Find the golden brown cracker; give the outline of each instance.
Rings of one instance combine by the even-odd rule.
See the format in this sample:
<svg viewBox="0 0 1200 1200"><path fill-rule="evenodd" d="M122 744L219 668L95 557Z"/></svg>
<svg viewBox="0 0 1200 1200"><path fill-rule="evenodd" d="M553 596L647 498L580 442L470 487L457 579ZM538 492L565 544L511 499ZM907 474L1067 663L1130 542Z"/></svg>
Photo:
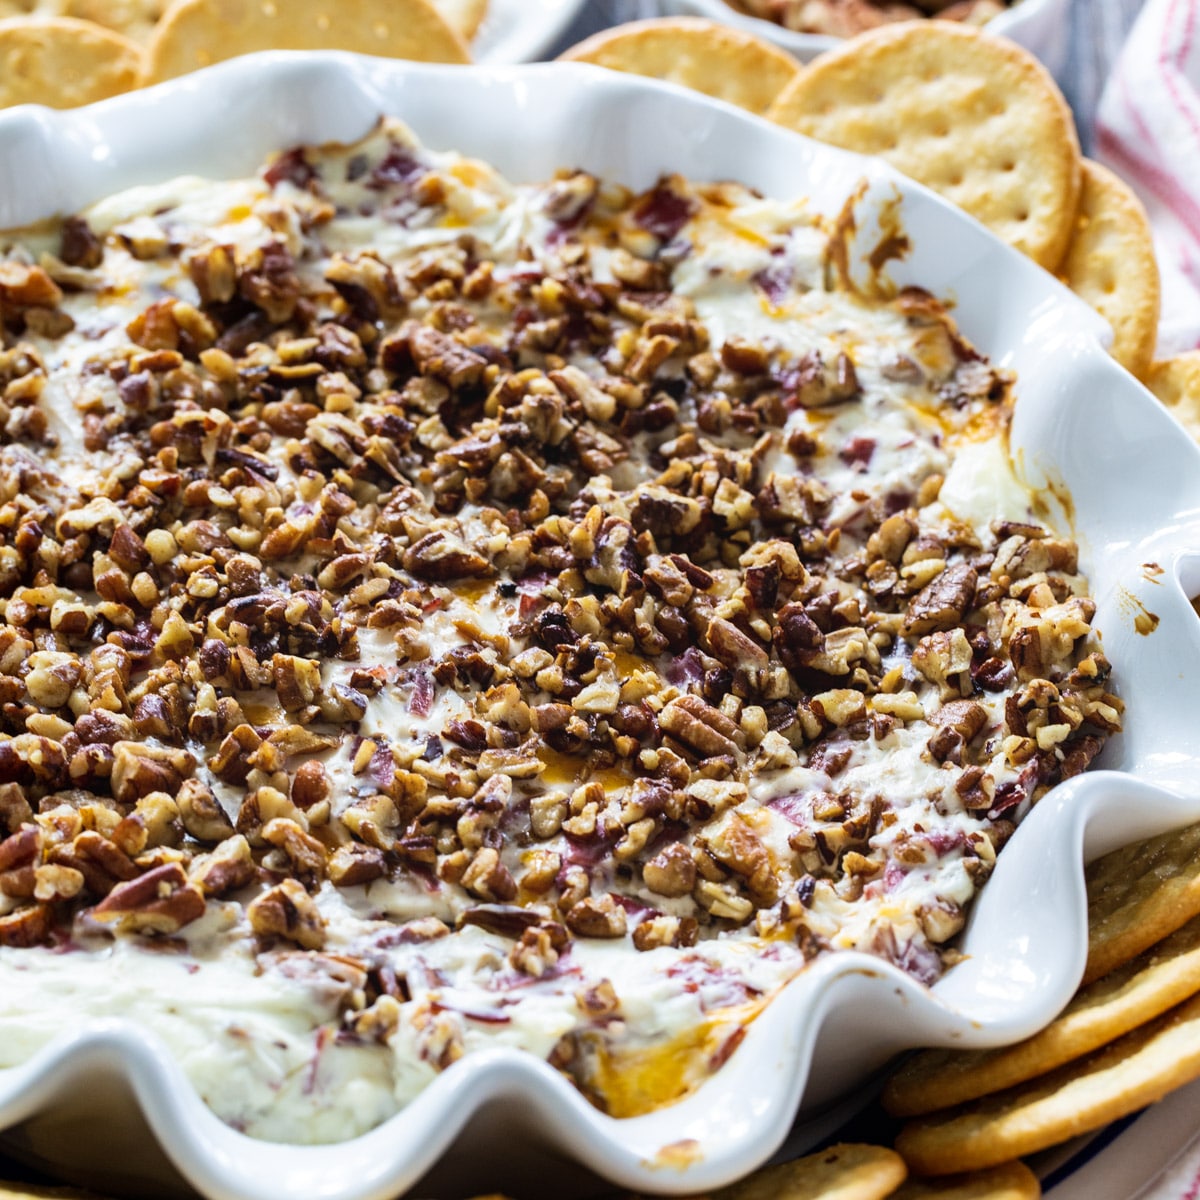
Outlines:
<svg viewBox="0 0 1200 1200"><path fill-rule="evenodd" d="M1157 1100L1200 1075L1200 995L1086 1057L1031 1082L962 1107L924 1117L905 1126L896 1138L896 1147L917 1174L941 1175L981 1169L1041 1150L1100 1127Z"/></svg>
<svg viewBox="0 0 1200 1200"><path fill-rule="evenodd" d="M0 0L0 20L15 17L64 17L91 21L137 41L147 40L170 0Z"/></svg>
<svg viewBox="0 0 1200 1200"><path fill-rule="evenodd" d="M160 23L146 50L145 82L157 82L242 54L271 49L303 50L334 49L420 61L462 63L470 61L465 43L427 0L181 0Z"/></svg>
<svg viewBox="0 0 1200 1200"><path fill-rule="evenodd" d="M173 0L64 0L64 11L62 15L95 22L143 44L148 41Z"/></svg>
<svg viewBox="0 0 1200 1200"><path fill-rule="evenodd" d="M760 1170L738 1183L713 1193L712 1200L879 1200L891 1194L904 1179L907 1173L903 1160L893 1150L862 1144L838 1144L819 1152L782 1164Z"/></svg>
<svg viewBox="0 0 1200 1200"><path fill-rule="evenodd" d="M563 53L562 60L593 63L607 68L675 83L723 100L762 116L785 87L801 73L795 59L760 38L715 22L693 18L667 18L634 22L594 35Z"/></svg>
<svg viewBox="0 0 1200 1200"><path fill-rule="evenodd" d="M489 0L432 0L434 6L453 28L457 30L468 43L475 35L487 14Z"/></svg>
<svg viewBox="0 0 1200 1200"><path fill-rule="evenodd" d="M961 1104L1033 1079L1107 1044L1200 991L1200 919L1195 919L1149 950L1080 991L1055 1021L1033 1037L1011 1046L981 1051L930 1050L914 1056L889 1080L881 1097L885 1108L894 1116L912 1117Z"/></svg>
<svg viewBox="0 0 1200 1200"><path fill-rule="evenodd" d="M1089 950L1082 985L1093 982L1168 936L1200 913L1200 823L1118 849L1090 864L1086 871L1088 892Z"/></svg>
<svg viewBox="0 0 1200 1200"><path fill-rule="evenodd" d="M1170 410L1175 417L1194 438L1200 441L1200 349L1178 355L1172 358L1153 363L1148 372L1146 380L1147 386Z"/></svg>
<svg viewBox="0 0 1200 1200"><path fill-rule="evenodd" d="M806 135L852 150L877 155L960 206L1009 243L1049 269L1059 266L1071 238L1081 183L1081 157L1071 111L1056 84L1037 60L1018 46L953 22L930 20L889 25L856 38L815 60L786 88L767 116Z"/></svg>
<svg viewBox="0 0 1200 1200"><path fill-rule="evenodd" d="M910 1178L892 1195L891 1200L1038 1200L1042 1193L1039 1181L1032 1171L1020 1161L1014 1161L976 1172L933 1178Z"/></svg>
<svg viewBox="0 0 1200 1200"><path fill-rule="evenodd" d="M49 18L16 18L0 23L0 107L31 102L61 109L91 103L125 92L136 86L141 63L141 51L135 43L111 31L83 21L55 17Z"/></svg>
<svg viewBox="0 0 1200 1200"><path fill-rule="evenodd" d="M1114 358L1133 374L1144 379L1153 358L1160 308L1160 279L1149 220L1136 194L1119 178L1101 165L1084 159L1082 188L1074 232L1061 268L1062 279L1113 327L1114 337L1110 352Z"/></svg>

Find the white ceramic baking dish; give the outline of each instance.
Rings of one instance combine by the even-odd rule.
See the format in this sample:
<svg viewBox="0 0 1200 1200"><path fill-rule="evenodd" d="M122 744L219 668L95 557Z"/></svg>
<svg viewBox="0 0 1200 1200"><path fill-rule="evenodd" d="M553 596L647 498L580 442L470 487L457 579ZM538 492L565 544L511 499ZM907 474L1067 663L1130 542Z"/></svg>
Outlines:
<svg viewBox="0 0 1200 1200"><path fill-rule="evenodd" d="M28 107L0 114L0 229L71 211L118 189L189 173L228 178L253 170L270 151L297 143L356 139L384 112L404 118L429 145L487 158L516 180L535 180L574 165L643 188L666 170L709 179L736 178L776 197L807 195L816 209L834 213L865 179L856 249L870 252L872 215L895 198L913 250L891 273L950 299L966 335L1021 380L1011 443L1030 484L1072 497L1075 526L1098 605L1096 621L1128 707L1126 730L1107 747L1099 770L1070 781L1042 800L1005 851L964 935L967 958L930 991L879 960L846 952L819 959L765 1011L725 1068L682 1103L647 1116L618 1121L599 1113L548 1064L515 1051L471 1055L444 1073L410 1108L357 1141L319 1148L255 1143L216 1120L160 1045L120 1017L72 1029L23 1067L0 1071L0 1126L22 1153L105 1183L154 1178L148 1194L163 1196L162 1157L144 1133L146 1124L182 1176L213 1200L276 1200L281 1196L384 1200L411 1185L459 1139L454 1168L475 1167L474 1185L497 1179L498 1159L522 1161L548 1189L552 1160L568 1158L639 1192L690 1193L721 1184L759 1165L784 1141L800 1106L820 1107L901 1048L922 1044L990 1045L1023 1036L1046 1022L1067 999L1081 974L1086 946L1082 862L1117 845L1200 818L1200 626L1187 598L1200 592L1200 452L1155 400L1103 352L1107 326L1056 281L945 202L876 162L811 142L691 92L589 67L557 65L500 69L431 67L341 55L270 54L239 60L92 107L62 114ZM1134 617L1144 609L1159 618L1152 634L1136 633Z"/></svg>
<svg viewBox="0 0 1200 1200"><path fill-rule="evenodd" d="M1019 4L995 17L986 27L990 32L1010 39L1033 53L1057 76L1065 67L1069 48L1071 0L1022 0ZM771 41L804 63L841 43L841 38L791 31L771 21L740 12L724 0L660 0L664 12L702 16L738 27Z"/></svg>

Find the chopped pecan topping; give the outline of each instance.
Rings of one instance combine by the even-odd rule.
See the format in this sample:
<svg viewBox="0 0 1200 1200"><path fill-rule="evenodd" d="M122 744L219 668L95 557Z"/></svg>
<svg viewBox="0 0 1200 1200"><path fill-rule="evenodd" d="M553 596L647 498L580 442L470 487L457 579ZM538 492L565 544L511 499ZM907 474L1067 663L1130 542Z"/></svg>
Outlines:
<svg viewBox="0 0 1200 1200"><path fill-rule="evenodd" d="M678 897L690 894L697 878L694 859L683 845L677 843L666 848L643 866L643 877L647 887L657 894L669 897Z"/></svg>
<svg viewBox="0 0 1200 1200"><path fill-rule="evenodd" d="M948 629L960 622L973 604L977 579L976 571L968 564L958 563L945 568L913 598L908 607L905 619L905 632L917 635Z"/></svg>
<svg viewBox="0 0 1200 1200"><path fill-rule="evenodd" d="M331 882L340 887L361 886L383 877L387 871L387 863L383 851L375 847L360 845L341 846L330 856L326 865L326 871Z"/></svg>
<svg viewBox="0 0 1200 1200"><path fill-rule="evenodd" d="M736 756L738 749L737 739L739 732L737 725L721 712L697 697L686 695L670 702L659 715L660 727L699 754L709 756L721 755Z"/></svg>
<svg viewBox="0 0 1200 1200"><path fill-rule="evenodd" d="M482 356L453 338L426 326L413 324L401 331L401 337L407 337L408 350L418 371L438 379L455 389L472 385L480 381L488 363Z"/></svg>
<svg viewBox="0 0 1200 1200"><path fill-rule="evenodd" d="M113 925L121 932L172 934L203 915L206 906L204 896L200 889L190 883L181 865L177 863L169 863L153 869L128 882L116 885L91 912L96 921Z"/></svg>
<svg viewBox="0 0 1200 1200"><path fill-rule="evenodd" d="M54 918L52 909L47 904L20 908L13 912L0 916L0 945L17 948L25 948L39 945L48 939L54 927Z"/></svg>
<svg viewBox="0 0 1200 1200"><path fill-rule="evenodd" d="M258 896L248 905L247 914L252 930L264 937L280 937L292 942L306 950L319 950L324 946L326 937L324 919L303 886L293 879L285 879L281 883Z"/></svg>
<svg viewBox="0 0 1200 1200"><path fill-rule="evenodd" d="M103 244L84 219L77 217L69 217L63 223L60 248L60 256L63 262L69 265L89 269L97 268L103 260Z"/></svg>
<svg viewBox="0 0 1200 1200"><path fill-rule="evenodd" d="M195 758L186 751L120 740L114 745L111 778L113 794L118 800L129 802L154 792L165 792L169 795L177 793L195 768Z"/></svg>
<svg viewBox="0 0 1200 1200"><path fill-rule="evenodd" d="M464 543L461 539L446 531L428 533L405 552L404 563L406 569L421 578L439 582L487 576L491 569L488 560Z"/></svg>
<svg viewBox="0 0 1200 1200"><path fill-rule="evenodd" d="M242 835L235 835L225 840L210 854L197 857L190 872L190 880L205 897L221 896L246 886L256 877L256 867L249 844Z"/></svg>
<svg viewBox="0 0 1200 1200"><path fill-rule="evenodd" d="M987 722L987 712L980 704L967 700L958 700L945 705L936 711L931 718L933 723L939 727L953 729L968 743L983 729Z"/></svg>
<svg viewBox="0 0 1200 1200"><path fill-rule="evenodd" d="M43 268L10 261L0 263L0 304L6 308L20 309L37 308L54 308L62 301L62 291Z"/></svg>
<svg viewBox="0 0 1200 1200"><path fill-rule="evenodd" d="M714 655L729 666L741 670L756 671L768 668L770 660L765 650L755 641L730 622L721 618L714 618L708 625L706 635L708 646Z"/></svg>
<svg viewBox="0 0 1200 1200"><path fill-rule="evenodd" d="M565 921L569 929L578 936L588 938L615 938L624 936L626 929L626 912L608 893L597 897L586 897L573 906L566 914Z"/></svg>
<svg viewBox="0 0 1200 1200"><path fill-rule="evenodd" d="M505 902L514 899L517 893L517 888L511 874L500 860L496 850L485 847L477 852L461 878L461 884L484 901Z"/></svg>

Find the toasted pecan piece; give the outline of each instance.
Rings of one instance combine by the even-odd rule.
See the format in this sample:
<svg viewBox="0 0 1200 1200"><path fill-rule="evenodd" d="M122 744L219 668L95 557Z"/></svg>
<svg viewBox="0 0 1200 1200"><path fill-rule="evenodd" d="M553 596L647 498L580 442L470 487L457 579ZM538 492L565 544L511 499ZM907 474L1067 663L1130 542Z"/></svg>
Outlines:
<svg viewBox="0 0 1200 1200"><path fill-rule="evenodd" d="M117 885L92 911L93 918L105 924L113 924L120 933L147 933L172 934L203 915L206 905L203 893L188 880L183 868L179 863L169 863L153 869L134 879Z"/></svg>
<svg viewBox="0 0 1200 1200"><path fill-rule="evenodd" d="M659 727L699 754L707 756L737 755L739 728L731 719L696 696L686 694L670 702L659 715Z"/></svg>

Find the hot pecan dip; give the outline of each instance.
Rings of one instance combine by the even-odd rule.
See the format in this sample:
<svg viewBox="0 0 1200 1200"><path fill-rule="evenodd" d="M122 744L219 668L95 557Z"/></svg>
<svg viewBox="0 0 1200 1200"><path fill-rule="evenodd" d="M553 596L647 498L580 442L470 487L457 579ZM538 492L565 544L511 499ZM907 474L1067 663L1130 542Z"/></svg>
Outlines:
<svg viewBox="0 0 1200 1200"><path fill-rule="evenodd" d="M954 20L981 26L1013 5L1017 0L914 0L910 3L899 0L727 0L731 7L753 16L772 21L792 31L847 38L888 23L930 17L946 20Z"/></svg>
<svg viewBox="0 0 1200 1200"><path fill-rule="evenodd" d="M120 1014L161 1038L220 1117L259 1138L329 1142L375 1126L466 1053L515 1046L547 1059L611 1114L634 1114L679 1097L726 1060L763 1004L818 954L857 947L932 982L1015 821L1051 784L1082 771L1120 721L1072 542L1052 532L1006 456L1012 382L971 347L929 293L861 294L844 276L846 226L736 186L665 178L641 196L580 173L515 188L482 163L422 149L402 126L386 122L358 146L288 151L252 180L187 180L126 192L51 227L8 237L0 274L0 465L0 1063L10 1066L86 1020Z"/></svg>

